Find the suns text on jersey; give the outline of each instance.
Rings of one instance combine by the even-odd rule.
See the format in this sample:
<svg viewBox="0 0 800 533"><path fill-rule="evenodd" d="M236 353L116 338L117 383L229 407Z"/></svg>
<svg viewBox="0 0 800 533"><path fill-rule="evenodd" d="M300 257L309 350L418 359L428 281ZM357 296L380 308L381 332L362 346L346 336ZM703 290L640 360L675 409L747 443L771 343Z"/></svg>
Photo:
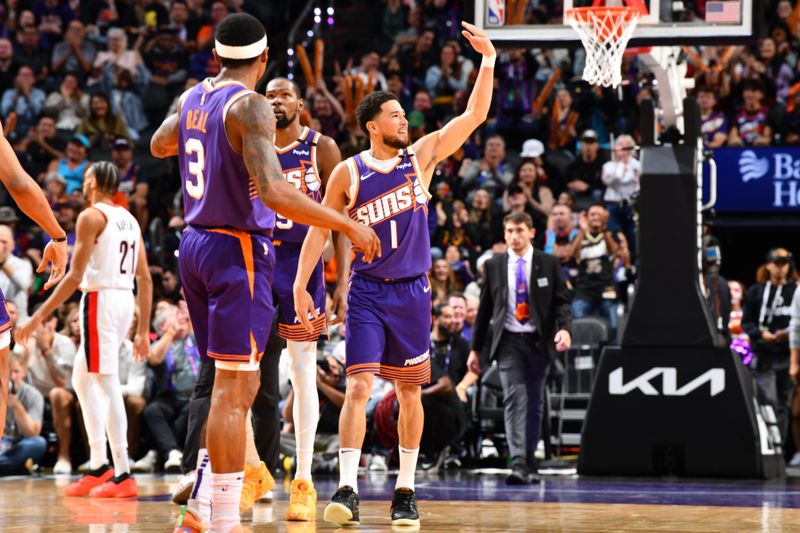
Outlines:
<svg viewBox="0 0 800 533"><path fill-rule="evenodd" d="M413 183L408 183L364 204L357 209L355 213L356 220L366 225L373 225L392 217L413 207L414 201Z"/></svg>

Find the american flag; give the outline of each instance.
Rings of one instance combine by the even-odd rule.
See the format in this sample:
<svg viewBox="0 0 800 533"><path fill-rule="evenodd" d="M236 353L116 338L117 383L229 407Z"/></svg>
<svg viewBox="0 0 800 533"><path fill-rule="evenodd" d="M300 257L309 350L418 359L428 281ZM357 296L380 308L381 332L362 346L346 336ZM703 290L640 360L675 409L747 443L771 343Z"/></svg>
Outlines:
<svg viewBox="0 0 800 533"><path fill-rule="evenodd" d="M741 17L740 0L731 0L727 1L707 1L706 6L705 21L708 23L739 23Z"/></svg>

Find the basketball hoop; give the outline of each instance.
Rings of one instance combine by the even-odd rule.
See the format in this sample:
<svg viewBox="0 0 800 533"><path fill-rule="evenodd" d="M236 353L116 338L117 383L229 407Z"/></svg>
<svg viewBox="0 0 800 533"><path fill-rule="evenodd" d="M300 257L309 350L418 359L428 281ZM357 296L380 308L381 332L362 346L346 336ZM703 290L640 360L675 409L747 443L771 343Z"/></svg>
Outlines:
<svg viewBox="0 0 800 533"><path fill-rule="evenodd" d="M641 8L624 6L593 6L569 9L565 13L565 18L572 28L577 32L586 51L586 61L582 78L590 84L608 87L618 87L622 80L621 69L622 59L628 42L633 34L642 12Z"/></svg>

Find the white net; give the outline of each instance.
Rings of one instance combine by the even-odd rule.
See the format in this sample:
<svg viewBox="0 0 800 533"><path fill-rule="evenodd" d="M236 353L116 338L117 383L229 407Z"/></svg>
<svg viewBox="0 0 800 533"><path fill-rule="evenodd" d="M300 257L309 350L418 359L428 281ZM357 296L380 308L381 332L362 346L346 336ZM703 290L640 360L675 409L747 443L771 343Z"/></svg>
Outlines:
<svg viewBox="0 0 800 533"><path fill-rule="evenodd" d="M621 69L622 59L628 42L633 34L640 15L637 10L629 7L604 7L600 8L578 8L567 10L565 18L578 34L586 51L586 60L582 79L593 85L608 87L618 87L622 80Z"/></svg>

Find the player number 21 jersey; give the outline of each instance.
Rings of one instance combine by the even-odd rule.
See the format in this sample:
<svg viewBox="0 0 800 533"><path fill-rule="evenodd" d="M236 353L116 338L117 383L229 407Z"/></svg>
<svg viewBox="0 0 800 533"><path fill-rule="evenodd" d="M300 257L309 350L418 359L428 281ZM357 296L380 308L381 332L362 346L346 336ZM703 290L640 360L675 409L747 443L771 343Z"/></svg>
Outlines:
<svg viewBox="0 0 800 533"><path fill-rule="evenodd" d="M129 211L122 207L98 202L91 207L99 210L106 219L106 226L97 238L94 249L90 258L80 287L84 291L94 291L100 289L122 289L133 290L135 274L137 269L139 249L141 242L141 230L137 221Z"/></svg>

